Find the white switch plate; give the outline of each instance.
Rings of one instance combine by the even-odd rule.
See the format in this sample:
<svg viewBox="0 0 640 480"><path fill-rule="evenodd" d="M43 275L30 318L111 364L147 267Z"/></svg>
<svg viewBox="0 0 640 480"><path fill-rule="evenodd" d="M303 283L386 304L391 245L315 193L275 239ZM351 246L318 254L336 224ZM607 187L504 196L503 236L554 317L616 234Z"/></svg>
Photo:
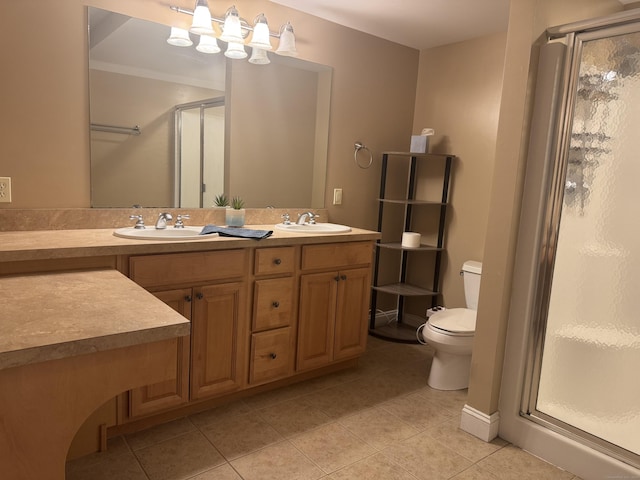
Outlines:
<svg viewBox="0 0 640 480"><path fill-rule="evenodd" d="M334 190L333 201L333 205L341 205L342 203L342 189L340 188L335 188Z"/></svg>
<svg viewBox="0 0 640 480"><path fill-rule="evenodd" d="M0 177L0 203L11 203L11 177Z"/></svg>

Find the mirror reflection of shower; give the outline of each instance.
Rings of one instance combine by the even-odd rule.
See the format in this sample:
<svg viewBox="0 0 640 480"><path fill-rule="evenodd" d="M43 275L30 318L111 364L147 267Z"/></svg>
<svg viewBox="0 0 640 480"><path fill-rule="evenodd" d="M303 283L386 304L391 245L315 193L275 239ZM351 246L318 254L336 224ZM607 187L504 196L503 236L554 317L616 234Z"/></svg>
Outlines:
<svg viewBox="0 0 640 480"><path fill-rule="evenodd" d="M225 106L224 97L220 97L197 102L175 106L175 178L174 192L175 200L174 204L182 208L200 208L213 206L215 196L224 192L225 152Z"/></svg>

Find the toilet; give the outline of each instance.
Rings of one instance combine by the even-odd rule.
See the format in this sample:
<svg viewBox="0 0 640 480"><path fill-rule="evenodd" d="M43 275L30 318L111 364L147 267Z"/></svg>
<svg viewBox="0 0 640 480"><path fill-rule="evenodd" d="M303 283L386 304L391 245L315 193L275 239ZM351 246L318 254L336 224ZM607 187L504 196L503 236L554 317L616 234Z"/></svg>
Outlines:
<svg viewBox="0 0 640 480"><path fill-rule="evenodd" d="M468 261L463 264L461 272L464 284L465 299L467 308L459 308L447 309L432 315L422 327L421 333L425 342L434 348L435 352L427 383L432 388L440 390L458 390L468 388L473 338L475 333L476 315L482 266L481 262L473 261Z"/></svg>

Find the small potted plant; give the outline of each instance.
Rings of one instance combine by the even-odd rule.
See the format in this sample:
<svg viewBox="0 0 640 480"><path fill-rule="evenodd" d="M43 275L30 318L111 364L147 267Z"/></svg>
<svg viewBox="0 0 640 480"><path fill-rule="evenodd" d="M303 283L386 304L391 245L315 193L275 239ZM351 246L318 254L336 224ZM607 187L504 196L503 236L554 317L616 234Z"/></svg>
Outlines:
<svg viewBox="0 0 640 480"><path fill-rule="evenodd" d="M230 227L240 227L244 226L245 222L245 216L244 201L239 197L233 197L230 203L230 208L227 208L225 218L226 216L226 225Z"/></svg>
<svg viewBox="0 0 640 480"><path fill-rule="evenodd" d="M215 196L214 203L214 207L225 208L229 206L229 202L227 196L223 193Z"/></svg>

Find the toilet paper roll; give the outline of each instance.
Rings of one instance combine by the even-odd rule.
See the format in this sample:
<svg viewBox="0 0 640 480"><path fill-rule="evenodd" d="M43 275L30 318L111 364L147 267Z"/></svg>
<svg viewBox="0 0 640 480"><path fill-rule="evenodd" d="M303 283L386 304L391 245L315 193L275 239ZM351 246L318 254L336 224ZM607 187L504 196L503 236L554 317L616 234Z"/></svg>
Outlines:
<svg viewBox="0 0 640 480"><path fill-rule="evenodd" d="M409 248L416 248L420 246L421 237L420 233L410 232L404 232L402 236L402 247Z"/></svg>

